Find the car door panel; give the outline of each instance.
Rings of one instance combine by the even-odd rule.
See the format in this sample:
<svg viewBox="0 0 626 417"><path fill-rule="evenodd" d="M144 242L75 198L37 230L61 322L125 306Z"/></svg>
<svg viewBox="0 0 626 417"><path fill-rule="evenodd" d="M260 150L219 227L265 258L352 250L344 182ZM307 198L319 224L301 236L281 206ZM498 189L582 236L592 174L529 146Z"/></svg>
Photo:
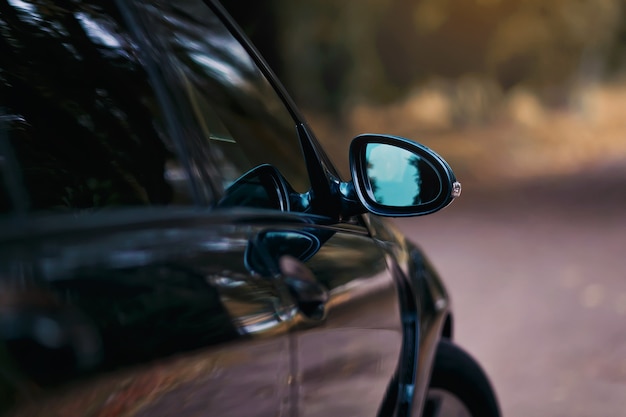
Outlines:
<svg viewBox="0 0 626 417"><path fill-rule="evenodd" d="M374 416L384 401L388 385L396 373L401 355L403 333L397 285L390 271L386 254L362 227L343 225L328 227L305 225L295 225L288 229L275 229L262 232L266 239L256 244L271 246L267 251L272 262L278 266L281 281L288 287L295 274L302 280L313 280L327 291L328 297L322 304L323 314L314 315L298 307L298 289L288 288L293 295L297 312L291 319L294 323L292 332L296 394L297 413L301 416L341 415ZM301 264L299 268L286 268L283 257L296 257ZM298 244L296 236L304 240L306 235L316 242L310 245Z"/></svg>
<svg viewBox="0 0 626 417"><path fill-rule="evenodd" d="M19 271L19 265L27 263L32 267L4 280L4 295L12 301L2 303L3 317L0 326L4 336L13 331L8 344L10 352L23 367L8 377L19 382L24 391L15 393L14 415L65 415L71 410L74 415L180 415L182 411L200 415L247 416L290 415L288 382L290 377L288 322L282 319L283 305L291 305L281 288L271 279L250 273L244 262L244 254L250 240L260 229L252 224L242 224L225 215L200 215L190 210L192 214L169 220L139 222L130 227L118 224L119 216L96 227L87 227L70 234L49 231L49 236L36 236L18 245L15 241L2 243L1 271ZM37 363L31 363L33 349L38 349Z"/></svg>

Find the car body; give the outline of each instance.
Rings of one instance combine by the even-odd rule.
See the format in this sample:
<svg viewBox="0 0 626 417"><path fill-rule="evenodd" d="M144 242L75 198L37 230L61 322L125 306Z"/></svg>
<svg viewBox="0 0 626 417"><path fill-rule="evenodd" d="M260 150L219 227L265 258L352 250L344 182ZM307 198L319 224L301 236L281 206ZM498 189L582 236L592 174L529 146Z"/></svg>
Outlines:
<svg viewBox="0 0 626 417"><path fill-rule="evenodd" d="M16 416L131 416L201 415L224 416L419 416L425 409L439 340L452 338L452 312L444 285L421 251L382 217L429 214L448 205L461 190L446 162L429 149L403 138L363 134L351 143L352 180L342 181L299 111L265 63L218 3L211 1L1 1L0 12L0 412ZM412 175L398 180L388 174L398 167ZM411 196L409 200L384 193L392 189ZM400 161L379 169L389 159Z"/></svg>

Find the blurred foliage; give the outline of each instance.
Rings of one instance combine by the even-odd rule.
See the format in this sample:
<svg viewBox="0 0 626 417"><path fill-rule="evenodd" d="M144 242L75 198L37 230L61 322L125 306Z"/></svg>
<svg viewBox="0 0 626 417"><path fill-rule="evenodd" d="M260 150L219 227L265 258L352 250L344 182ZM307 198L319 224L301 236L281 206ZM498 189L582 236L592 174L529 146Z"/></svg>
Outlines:
<svg viewBox="0 0 626 417"><path fill-rule="evenodd" d="M414 88L441 78L466 83L469 76L477 86L506 93L516 87L523 86L533 89L549 104L562 104L573 83L607 77L624 68L626 49L626 8L622 0L419 0L315 0L304 2L273 0L265 3L225 0L226 7L244 27L298 100L311 109L327 112L338 112L345 104L363 100L381 103L395 101Z"/></svg>
<svg viewBox="0 0 626 417"><path fill-rule="evenodd" d="M626 2L622 0L415 0L312 0L305 2L274 0L261 4L237 0L224 0L225 6L242 25L304 111L344 176L348 176L346 153L350 137L365 131L389 133L414 138L443 154L462 178L483 183L576 171L599 161L626 159L626 123L622 114L626 104Z"/></svg>

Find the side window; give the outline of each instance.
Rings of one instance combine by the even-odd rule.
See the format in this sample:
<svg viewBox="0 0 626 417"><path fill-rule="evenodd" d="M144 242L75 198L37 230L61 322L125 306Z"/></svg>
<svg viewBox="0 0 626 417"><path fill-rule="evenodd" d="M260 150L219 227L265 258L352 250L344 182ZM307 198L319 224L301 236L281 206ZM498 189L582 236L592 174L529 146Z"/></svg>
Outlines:
<svg viewBox="0 0 626 417"><path fill-rule="evenodd" d="M172 141L165 128L159 104L136 53L136 46L123 26L121 17L114 8L114 2L104 1L94 5L77 2L0 0L0 98L0 107L6 116L6 135L20 167L19 175L26 189L32 210L101 208L110 206L183 205L192 203L187 170L178 157Z"/></svg>
<svg viewBox="0 0 626 417"><path fill-rule="evenodd" d="M203 176L202 181L207 182L223 197L228 188L249 171L266 164L276 169L297 192L306 192L311 187L296 127L296 123L280 97L246 50L205 3L198 0L182 0L170 2L137 0L136 19L141 22L144 30L166 59L159 63L168 88L180 111L186 127L185 140L196 168L191 171ZM256 206L277 207L257 199L241 200L240 205L250 205L252 200Z"/></svg>

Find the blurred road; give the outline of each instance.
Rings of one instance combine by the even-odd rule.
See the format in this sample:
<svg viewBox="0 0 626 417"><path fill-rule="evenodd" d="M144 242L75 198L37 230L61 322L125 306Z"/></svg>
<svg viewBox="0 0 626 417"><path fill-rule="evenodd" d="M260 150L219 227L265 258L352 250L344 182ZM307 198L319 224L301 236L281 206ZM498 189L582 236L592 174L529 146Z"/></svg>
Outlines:
<svg viewBox="0 0 626 417"><path fill-rule="evenodd" d="M394 220L406 233L424 249L443 277L451 294L456 315L455 339L482 363L497 390L505 417L550 416L626 416L626 249L626 163L620 166L591 167L584 175L548 179L517 186L486 189L466 184L460 199L441 212L420 218Z"/></svg>

